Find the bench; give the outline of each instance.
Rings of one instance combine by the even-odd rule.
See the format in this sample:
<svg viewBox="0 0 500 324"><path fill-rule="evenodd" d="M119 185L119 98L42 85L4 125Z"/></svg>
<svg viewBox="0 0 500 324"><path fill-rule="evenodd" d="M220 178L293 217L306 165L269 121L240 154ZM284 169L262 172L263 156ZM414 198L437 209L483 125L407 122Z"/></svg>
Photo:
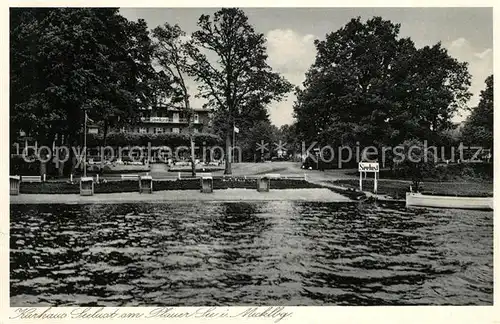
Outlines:
<svg viewBox="0 0 500 324"><path fill-rule="evenodd" d="M40 176L21 176L21 182L27 182L31 183L34 182L38 182L38 183L42 182L42 177Z"/></svg>
<svg viewBox="0 0 500 324"><path fill-rule="evenodd" d="M305 174L303 175L284 175L280 176L284 179L297 180L306 180L306 176Z"/></svg>
<svg viewBox="0 0 500 324"><path fill-rule="evenodd" d="M139 180L139 175L137 174L122 174L121 176L121 180Z"/></svg>
<svg viewBox="0 0 500 324"><path fill-rule="evenodd" d="M280 179L281 177L281 175L279 174L267 174L263 176L266 177L270 179Z"/></svg>
<svg viewBox="0 0 500 324"><path fill-rule="evenodd" d="M212 178L212 174L210 173L196 173L196 176L202 178Z"/></svg>

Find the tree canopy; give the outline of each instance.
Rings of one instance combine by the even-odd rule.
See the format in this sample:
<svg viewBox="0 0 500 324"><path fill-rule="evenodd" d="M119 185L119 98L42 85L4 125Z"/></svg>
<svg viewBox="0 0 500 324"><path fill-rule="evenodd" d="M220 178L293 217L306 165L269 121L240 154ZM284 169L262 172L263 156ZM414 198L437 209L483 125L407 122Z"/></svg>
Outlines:
<svg viewBox="0 0 500 324"><path fill-rule="evenodd" d="M133 121L139 108L145 107L150 103L151 95L148 83L153 74L151 63L152 48L145 21L132 22L119 15L117 8L11 8L10 13L11 101L10 110L12 122L11 135L22 129L40 140L52 140L54 133L63 134L74 141L82 131L85 109L93 120L104 123L105 126Z"/></svg>
<svg viewBox="0 0 500 324"><path fill-rule="evenodd" d="M267 57L266 40L263 34L257 33L248 21L248 18L241 9L233 8L225 8L216 12L213 16L203 15L198 20L198 30L192 34L192 42L188 49L190 57L193 63L190 67L190 73L199 83L200 96L208 100L208 105L216 109L220 116L225 115L225 122L220 125L226 136L226 174L231 174L230 152L232 129L237 120L247 116L255 109L261 109L274 100L281 100L285 94L291 90L291 84L278 74L267 64Z"/></svg>
<svg viewBox="0 0 500 324"><path fill-rule="evenodd" d="M400 26L377 16L363 23L359 18L353 19L342 28L327 35L325 40L316 40L315 44L317 52L316 59L307 73L303 88L296 88L297 101L294 106L294 114L297 120L297 130L305 141L329 144L353 144L358 141L363 145L395 145L411 138L427 139L432 142L439 141L440 132L451 127L451 119L458 110L464 107L470 96L468 89L470 78L466 63L462 63L451 57L440 43L418 49L409 38L399 38Z"/></svg>
<svg viewBox="0 0 500 324"><path fill-rule="evenodd" d="M476 146L481 146L487 149L493 149L493 124L494 126L493 111L494 107L493 102L493 75L491 75L485 80L486 88L480 93L480 100L478 106L474 108L464 124L464 127L462 131L462 139L467 145Z"/></svg>

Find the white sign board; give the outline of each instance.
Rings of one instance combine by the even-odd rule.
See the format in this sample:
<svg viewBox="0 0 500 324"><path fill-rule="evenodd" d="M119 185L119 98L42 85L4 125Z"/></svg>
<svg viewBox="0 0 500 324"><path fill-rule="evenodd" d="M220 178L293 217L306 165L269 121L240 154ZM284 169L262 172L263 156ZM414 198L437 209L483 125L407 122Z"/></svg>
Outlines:
<svg viewBox="0 0 500 324"><path fill-rule="evenodd" d="M379 163L373 162L360 162L358 166L358 171L361 172L379 172Z"/></svg>
<svg viewBox="0 0 500 324"><path fill-rule="evenodd" d="M358 170L360 175L359 184L360 191L362 191L363 185L362 187L363 176L363 172L365 175L369 172L374 173L374 192L376 195L378 184L377 175L379 171L379 163L375 162L360 162L358 166Z"/></svg>

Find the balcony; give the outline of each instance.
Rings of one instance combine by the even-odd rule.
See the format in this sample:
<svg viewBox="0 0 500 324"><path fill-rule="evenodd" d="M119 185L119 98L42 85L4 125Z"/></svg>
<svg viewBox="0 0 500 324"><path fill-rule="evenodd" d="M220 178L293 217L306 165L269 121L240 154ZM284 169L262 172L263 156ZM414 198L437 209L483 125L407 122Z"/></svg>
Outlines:
<svg viewBox="0 0 500 324"><path fill-rule="evenodd" d="M164 123L183 124L187 124L189 119L185 118L180 118L160 117L141 117L141 121L143 122L156 123ZM196 124L201 124L203 123L199 120L194 120L193 123Z"/></svg>
<svg viewBox="0 0 500 324"><path fill-rule="evenodd" d="M168 123L173 121L168 117L141 117L141 121L145 122L158 123Z"/></svg>

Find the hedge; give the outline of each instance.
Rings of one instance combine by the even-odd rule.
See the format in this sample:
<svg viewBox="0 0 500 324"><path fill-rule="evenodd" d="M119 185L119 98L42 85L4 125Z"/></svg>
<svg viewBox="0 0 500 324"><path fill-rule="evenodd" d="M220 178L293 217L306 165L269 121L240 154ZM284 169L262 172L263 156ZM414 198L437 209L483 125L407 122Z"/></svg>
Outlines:
<svg viewBox="0 0 500 324"><path fill-rule="evenodd" d="M20 189L20 193L29 194L79 194L79 183L59 182L47 182L43 183L21 183ZM94 183L94 193L101 193L138 192L138 181L134 180L126 180L122 181L114 181L102 182L98 184ZM200 179L183 179L181 180L168 181L164 180L153 181L153 191L178 190L196 190L200 189ZM228 179L220 178L213 179L213 186L215 190L220 189L239 188L256 189L256 179L232 178ZM309 188L320 188L322 187L303 180L284 179L278 180L271 180L271 189L286 189Z"/></svg>

